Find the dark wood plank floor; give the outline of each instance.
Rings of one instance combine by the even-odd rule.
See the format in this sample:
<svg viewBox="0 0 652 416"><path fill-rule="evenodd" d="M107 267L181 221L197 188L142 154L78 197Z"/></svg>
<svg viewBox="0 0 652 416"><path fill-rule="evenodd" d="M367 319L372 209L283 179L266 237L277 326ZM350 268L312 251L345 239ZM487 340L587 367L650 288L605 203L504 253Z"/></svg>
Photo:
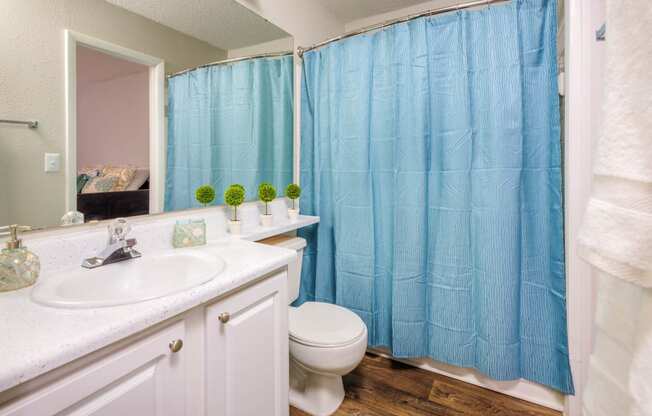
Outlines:
<svg viewBox="0 0 652 416"><path fill-rule="evenodd" d="M464 415L475 416L561 416L559 412L473 385L403 364L375 355L367 354L361 365L352 373L344 377L346 397L336 416L460 416ZM290 411L290 416L310 416L292 407Z"/></svg>

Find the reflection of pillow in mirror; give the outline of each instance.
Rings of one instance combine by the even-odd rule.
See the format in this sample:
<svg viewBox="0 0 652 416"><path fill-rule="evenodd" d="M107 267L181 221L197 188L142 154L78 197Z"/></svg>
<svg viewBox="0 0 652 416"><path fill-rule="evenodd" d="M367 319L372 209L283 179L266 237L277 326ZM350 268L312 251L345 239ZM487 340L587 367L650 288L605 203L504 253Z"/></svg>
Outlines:
<svg viewBox="0 0 652 416"><path fill-rule="evenodd" d="M84 187L91 178L89 175L85 174L79 174L77 177L77 193L81 193Z"/></svg>
<svg viewBox="0 0 652 416"><path fill-rule="evenodd" d="M79 169L78 170L78 175L86 175L90 178L98 176L101 174L103 167L99 166L100 167L86 167Z"/></svg>
<svg viewBox="0 0 652 416"><path fill-rule="evenodd" d="M126 189L127 191L131 191L140 189L143 184L149 179L149 169L142 169L138 168L135 172L134 176L132 180L129 184Z"/></svg>
<svg viewBox="0 0 652 416"><path fill-rule="evenodd" d="M85 185L82 191L83 194L103 192L108 192L112 191L115 186L118 179L116 176L96 176L98 177L91 178L89 182Z"/></svg>
<svg viewBox="0 0 652 416"><path fill-rule="evenodd" d="M102 171L102 176L107 177L116 177L117 179L112 191L124 191L129 184L133 179L135 172L135 168L125 167L120 167L106 166Z"/></svg>

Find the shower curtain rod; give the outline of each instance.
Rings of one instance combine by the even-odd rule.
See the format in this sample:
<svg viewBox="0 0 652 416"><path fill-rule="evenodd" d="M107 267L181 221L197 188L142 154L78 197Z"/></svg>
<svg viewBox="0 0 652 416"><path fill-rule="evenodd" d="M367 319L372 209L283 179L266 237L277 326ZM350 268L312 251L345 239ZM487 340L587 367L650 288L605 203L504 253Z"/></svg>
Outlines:
<svg viewBox="0 0 652 416"><path fill-rule="evenodd" d="M331 43L337 41L361 34L380 29L397 24L423 17L431 16L448 12L460 10L478 6L488 6L494 3L506 2L511 0L477 0L464 3L432 9L416 14L408 15L403 17L387 20L383 22L365 27L349 32L343 34L312 45L308 47L298 47L297 52L299 57L302 57L304 53L321 47Z"/></svg>
<svg viewBox="0 0 652 416"><path fill-rule="evenodd" d="M293 54L293 51L283 51L281 52L267 53L248 56L228 59L205 64L190 68L171 74L167 76L168 79L189 72L202 68L233 63L252 59L261 58L266 58L279 57Z"/></svg>

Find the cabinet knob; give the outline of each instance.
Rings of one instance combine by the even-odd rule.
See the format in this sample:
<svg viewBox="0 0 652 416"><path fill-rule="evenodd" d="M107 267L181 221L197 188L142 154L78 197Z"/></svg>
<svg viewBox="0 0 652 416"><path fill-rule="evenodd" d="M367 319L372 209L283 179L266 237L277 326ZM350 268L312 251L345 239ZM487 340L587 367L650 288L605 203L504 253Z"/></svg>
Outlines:
<svg viewBox="0 0 652 416"><path fill-rule="evenodd" d="M171 351L171 352L175 353L181 350L183 346L183 341L180 339L176 339L178 340L174 340L169 343L169 348Z"/></svg>
<svg viewBox="0 0 652 416"><path fill-rule="evenodd" d="M223 323L227 323L230 319L230 314L227 312L222 312L218 317L219 321Z"/></svg>

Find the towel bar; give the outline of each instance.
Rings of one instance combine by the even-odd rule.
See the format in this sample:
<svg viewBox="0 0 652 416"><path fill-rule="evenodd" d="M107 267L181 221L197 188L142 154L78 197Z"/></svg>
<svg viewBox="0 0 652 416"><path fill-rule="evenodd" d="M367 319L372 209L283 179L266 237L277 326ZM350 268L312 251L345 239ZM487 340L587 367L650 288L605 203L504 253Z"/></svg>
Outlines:
<svg viewBox="0 0 652 416"><path fill-rule="evenodd" d="M34 129L38 127L38 121L34 120L35 121L30 121L10 120L0 119L0 123L17 124L27 125L29 128Z"/></svg>

